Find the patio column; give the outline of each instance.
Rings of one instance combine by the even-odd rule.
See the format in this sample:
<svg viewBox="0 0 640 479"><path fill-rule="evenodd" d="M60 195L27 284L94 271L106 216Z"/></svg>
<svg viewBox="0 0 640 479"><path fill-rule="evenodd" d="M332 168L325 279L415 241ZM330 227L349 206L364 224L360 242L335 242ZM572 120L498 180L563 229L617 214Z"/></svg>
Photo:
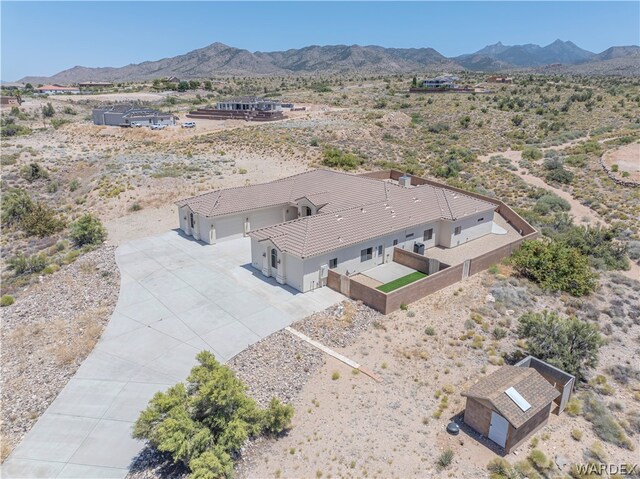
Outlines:
<svg viewBox="0 0 640 479"><path fill-rule="evenodd" d="M285 255L281 253L279 256L277 268L276 281L281 284L286 284L285 263Z"/></svg>

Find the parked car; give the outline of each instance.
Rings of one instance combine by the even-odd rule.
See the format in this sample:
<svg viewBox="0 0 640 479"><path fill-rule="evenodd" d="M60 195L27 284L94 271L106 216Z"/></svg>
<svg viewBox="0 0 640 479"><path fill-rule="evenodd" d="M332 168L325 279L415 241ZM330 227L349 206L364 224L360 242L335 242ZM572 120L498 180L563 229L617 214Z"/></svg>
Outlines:
<svg viewBox="0 0 640 479"><path fill-rule="evenodd" d="M182 123L182 128L195 128L196 125L195 122L191 122L190 120L190 122L186 122Z"/></svg>
<svg viewBox="0 0 640 479"><path fill-rule="evenodd" d="M152 129L150 130L162 130L166 128L166 125L162 124L152 124L150 128Z"/></svg>
<svg viewBox="0 0 640 479"><path fill-rule="evenodd" d="M132 122L131 125L131 127L138 128L145 126L140 122Z"/></svg>

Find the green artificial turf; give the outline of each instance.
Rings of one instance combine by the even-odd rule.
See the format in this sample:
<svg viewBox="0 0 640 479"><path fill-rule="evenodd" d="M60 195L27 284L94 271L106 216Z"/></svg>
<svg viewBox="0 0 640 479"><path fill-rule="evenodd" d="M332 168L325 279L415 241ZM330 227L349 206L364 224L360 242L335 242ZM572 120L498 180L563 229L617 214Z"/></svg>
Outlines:
<svg viewBox="0 0 640 479"><path fill-rule="evenodd" d="M377 289L383 292L388 293L402 287L421 279L427 276L426 274L418 271L407 275L397 279L385 284L378 286Z"/></svg>

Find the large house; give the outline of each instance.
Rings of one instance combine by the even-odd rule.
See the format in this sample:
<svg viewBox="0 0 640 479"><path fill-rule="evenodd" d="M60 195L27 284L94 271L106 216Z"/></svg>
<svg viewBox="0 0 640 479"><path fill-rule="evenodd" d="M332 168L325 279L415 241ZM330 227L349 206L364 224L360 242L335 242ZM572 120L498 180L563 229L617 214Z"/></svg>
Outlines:
<svg viewBox="0 0 640 479"><path fill-rule="evenodd" d="M456 82L458 81L458 77L450 75L444 75L433 78L424 80L421 83L421 87L426 89L433 90L448 90L456 88Z"/></svg>
<svg viewBox="0 0 640 479"><path fill-rule="evenodd" d="M425 185L413 186L409 176L402 177L398 183L372 178L325 170L315 170L267 183L214 191L177 202L181 230L186 234L209 244L226 239L247 236L251 238L252 266L264 274L304 292L326 285L328 269L349 276L392 261L394 247L419 252L435 247L452 248L491 233L496 205L442 186Z"/></svg>
<svg viewBox="0 0 640 479"><path fill-rule="evenodd" d="M238 119L249 121L271 121L285 118L282 112L282 105L280 101L252 96L243 96L222 101L217 103L214 108L202 108L191 112L186 116L190 118L210 119L215 120Z"/></svg>
<svg viewBox="0 0 640 479"><path fill-rule="evenodd" d="M166 125L175 125L175 119L173 115L168 113L164 113L157 110L139 107L128 104L118 104L107 107L92 109L92 117L94 124L98 125L119 126L148 126L161 124Z"/></svg>
<svg viewBox="0 0 640 479"><path fill-rule="evenodd" d="M56 84L52 85L44 85L36 88L35 91L40 94L46 94L50 95L59 94L80 94L81 92L80 87L69 87Z"/></svg>

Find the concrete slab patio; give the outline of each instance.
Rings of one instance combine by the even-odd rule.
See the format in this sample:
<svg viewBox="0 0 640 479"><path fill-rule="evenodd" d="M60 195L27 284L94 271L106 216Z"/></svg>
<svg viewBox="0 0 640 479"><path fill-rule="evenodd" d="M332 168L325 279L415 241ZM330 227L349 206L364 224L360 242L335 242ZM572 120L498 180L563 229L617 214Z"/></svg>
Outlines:
<svg viewBox="0 0 640 479"><path fill-rule="evenodd" d="M132 461L144 444L131 438L131 425L155 393L186 378L200 350L211 350L220 361L227 361L248 346L306 316L326 308L345 298L328 287L304 294L264 277L250 266L250 239L244 238L209 246L184 237L173 231L162 235L133 241L118 247L116 260L121 273L121 288L116 308L99 342L71 380L1 467L2 478L124 478Z"/></svg>
<svg viewBox="0 0 640 479"><path fill-rule="evenodd" d="M375 267L362 273L361 274L377 281L383 284L385 284L400 278L416 272L416 270L395 262L390 262Z"/></svg>

